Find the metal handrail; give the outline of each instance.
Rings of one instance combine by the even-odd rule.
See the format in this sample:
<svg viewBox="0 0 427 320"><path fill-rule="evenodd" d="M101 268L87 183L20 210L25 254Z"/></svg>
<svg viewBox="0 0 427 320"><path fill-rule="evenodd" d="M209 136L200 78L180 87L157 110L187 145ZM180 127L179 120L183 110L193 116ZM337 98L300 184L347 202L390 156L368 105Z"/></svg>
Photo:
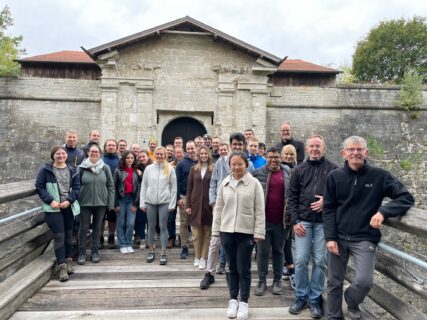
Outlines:
<svg viewBox="0 0 427 320"><path fill-rule="evenodd" d="M427 262L423 261L404 252L381 242L377 244L379 249L380 248L385 251L394 255L404 260L412 263L426 270L427 270Z"/></svg>
<svg viewBox="0 0 427 320"><path fill-rule="evenodd" d="M12 220L23 216L28 215L34 212L38 211L42 209L42 206L38 206L38 207L33 208L16 214L9 216L5 218L0 219L0 224L5 223Z"/></svg>

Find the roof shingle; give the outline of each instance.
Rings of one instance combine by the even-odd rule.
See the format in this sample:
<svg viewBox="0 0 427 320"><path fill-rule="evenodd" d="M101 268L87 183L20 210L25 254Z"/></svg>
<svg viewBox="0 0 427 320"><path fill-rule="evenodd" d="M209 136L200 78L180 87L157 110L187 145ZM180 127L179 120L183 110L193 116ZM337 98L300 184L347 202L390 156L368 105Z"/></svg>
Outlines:
<svg viewBox="0 0 427 320"><path fill-rule="evenodd" d="M286 60L282 62L279 66L277 70L277 72L291 72L302 73L306 72L310 73L339 73L339 71L334 69L322 66L315 64L299 59L286 59Z"/></svg>
<svg viewBox="0 0 427 320"><path fill-rule="evenodd" d="M34 56L21 59L17 60L20 62L40 62L63 63L84 63L95 64L92 58L82 51L73 51L63 50L65 51L60 51L47 54Z"/></svg>

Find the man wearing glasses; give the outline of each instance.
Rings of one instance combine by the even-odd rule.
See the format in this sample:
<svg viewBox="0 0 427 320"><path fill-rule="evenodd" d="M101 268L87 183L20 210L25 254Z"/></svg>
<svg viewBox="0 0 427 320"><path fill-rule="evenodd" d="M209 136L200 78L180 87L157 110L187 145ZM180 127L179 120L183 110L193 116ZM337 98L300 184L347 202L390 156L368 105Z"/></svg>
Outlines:
<svg viewBox="0 0 427 320"><path fill-rule="evenodd" d="M292 134L291 126L289 122L283 122L280 128L281 137L281 141L275 146L276 148L277 149L281 151L284 146L290 144L294 146L297 152L297 165L301 164L304 160L305 155L304 150L304 143L301 141L293 139Z"/></svg>
<svg viewBox="0 0 427 320"><path fill-rule="evenodd" d="M327 319L344 319L342 308L343 282L349 255L354 256L355 278L351 285L344 291L344 297L348 307L348 314L351 319L361 319L359 305L368 293L373 283L373 277L376 246L382 236L379 230L384 220L389 217L396 217L404 214L414 203L414 199L401 182L394 177L390 172L370 165L366 162L368 152L366 140L358 136L353 136L346 139L343 144L342 154L345 159L344 167L334 171L327 177L324 199L324 211L323 215L325 239L329 253L328 258L328 302ZM382 202L385 197L393 199L383 206Z"/></svg>

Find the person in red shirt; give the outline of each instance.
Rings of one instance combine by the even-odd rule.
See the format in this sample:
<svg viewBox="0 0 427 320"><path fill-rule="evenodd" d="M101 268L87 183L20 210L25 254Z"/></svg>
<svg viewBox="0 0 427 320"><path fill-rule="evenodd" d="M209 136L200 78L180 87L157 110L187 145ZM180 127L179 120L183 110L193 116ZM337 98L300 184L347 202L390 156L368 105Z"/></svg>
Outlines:
<svg viewBox="0 0 427 320"><path fill-rule="evenodd" d="M284 257L284 253L283 249L287 233L290 229L289 218L285 222L286 214L286 190L288 189L290 178L290 171L289 167L281 165L281 160L280 151L274 147L268 149L266 154L267 164L254 172L253 176L259 180L263 188L265 199L266 230L265 235L265 239L258 241L257 246L258 283L254 294L258 296L264 295L267 289L267 285L266 280L268 272L268 266L270 251L272 249L274 278L271 292L275 295L280 295L284 293L281 281L282 275L282 269Z"/></svg>
<svg viewBox="0 0 427 320"><path fill-rule="evenodd" d="M122 155L117 168L114 173L114 181L116 192L116 200L117 226L117 236L121 253L125 254L134 252L132 245L132 240L135 221L137 208L139 207L139 198L138 194L141 181L142 172L137 169L137 158L132 151L126 150Z"/></svg>

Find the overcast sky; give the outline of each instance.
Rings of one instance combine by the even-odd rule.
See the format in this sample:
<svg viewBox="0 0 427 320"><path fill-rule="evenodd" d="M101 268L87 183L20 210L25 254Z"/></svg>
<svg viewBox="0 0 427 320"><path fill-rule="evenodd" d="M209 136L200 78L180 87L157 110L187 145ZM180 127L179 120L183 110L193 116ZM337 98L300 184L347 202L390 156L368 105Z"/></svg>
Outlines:
<svg viewBox="0 0 427 320"><path fill-rule="evenodd" d="M421 0L279 0L208 0L85 0L0 0L0 8L9 5L14 22L14 26L8 30L11 35L24 35L23 46L29 56L64 50L80 50L80 45L88 49L188 15L193 18L282 58L287 55L290 59L301 59L328 66L338 67L344 64L350 64L355 45L374 26L382 20L420 16L427 17L427 0Z"/></svg>

